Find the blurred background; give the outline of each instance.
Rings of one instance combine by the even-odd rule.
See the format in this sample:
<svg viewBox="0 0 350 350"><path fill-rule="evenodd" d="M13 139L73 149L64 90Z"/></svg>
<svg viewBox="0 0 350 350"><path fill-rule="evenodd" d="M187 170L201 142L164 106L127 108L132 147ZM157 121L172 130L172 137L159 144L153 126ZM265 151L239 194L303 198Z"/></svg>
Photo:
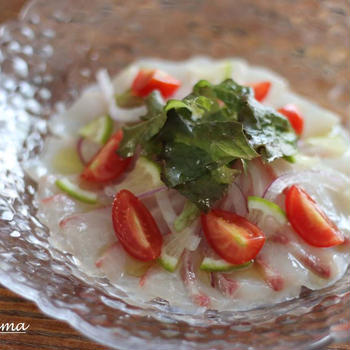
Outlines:
<svg viewBox="0 0 350 350"><path fill-rule="evenodd" d="M18 12L22 6L25 2L25 0L12 0L8 1L4 0L0 0L0 23L14 18L17 16Z"/></svg>
<svg viewBox="0 0 350 350"><path fill-rule="evenodd" d="M116 0L96 2L90 2L86 0L74 0L75 8L79 2L79 13L63 20L57 18L57 25L70 26L73 34L78 23L84 30L84 34L80 34L75 46L80 47L83 41L92 43L81 56L88 61L92 49L99 54L110 53L111 69L112 75L136 57L143 56L158 56L171 59L184 59L196 53L215 57L240 56L247 58L250 63L266 66L288 78L294 90L315 100L322 105L340 114L345 119L350 112L349 103L350 88L348 83L350 72L350 44L349 40L350 24L350 4L348 0L223 0L219 2L204 0L140 0L136 1ZM15 18L25 0L0 0L0 22ZM61 0L62 14L69 16L72 0ZM50 8L51 0L36 0L37 7ZM91 22L103 18L103 30ZM75 55L74 59L79 65L87 63ZM67 53L73 56L75 47L68 47ZM94 10L93 21L86 14ZM63 40L59 50L67 49ZM114 11L118 17L109 16ZM119 54L116 62L114 54Z"/></svg>

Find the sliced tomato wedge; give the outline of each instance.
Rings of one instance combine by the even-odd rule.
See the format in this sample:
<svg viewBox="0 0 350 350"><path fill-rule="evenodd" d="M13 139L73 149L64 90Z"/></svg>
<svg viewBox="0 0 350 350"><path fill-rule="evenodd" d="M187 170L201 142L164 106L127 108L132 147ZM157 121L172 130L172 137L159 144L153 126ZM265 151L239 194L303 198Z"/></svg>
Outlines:
<svg viewBox="0 0 350 350"><path fill-rule="evenodd" d="M213 249L225 260L233 264L243 264L255 258L263 246L265 241L265 237L262 231L256 226L243 217L227 211L219 210L213 210L206 214L202 214L201 217L202 227L207 240Z"/></svg>
<svg viewBox="0 0 350 350"><path fill-rule="evenodd" d="M155 90L159 90L163 97L167 98L173 95L180 85L180 81L163 71L157 69L149 70L144 69L139 71L137 75L132 84L132 93L137 96L141 97L145 97L153 91Z"/></svg>
<svg viewBox="0 0 350 350"><path fill-rule="evenodd" d="M117 178L124 172L129 165L133 157L123 158L119 156L116 152L122 139L123 134L121 129L114 134L92 159L87 165L81 175L81 178L89 182L100 183L108 182Z"/></svg>
<svg viewBox="0 0 350 350"><path fill-rule="evenodd" d="M253 87L255 99L261 102L265 99L271 87L271 82L267 81L263 81L263 82L256 83L251 85L252 89Z"/></svg>
<svg viewBox="0 0 350 350"><path fill-rule="evenodd" d="M336 226L319 207L316 202L312 199L306 191L297 185L293 185L285 191L286 199L285 197L286 213L288 218L293 228L300 237L309 244L316 247L329 247L341 244L344 242L344 238Z"/></svg>
<svg viewBox="0 0 350 350"><path fill-rule="evenodd" d="M112 212L112 220L115 233L118 239L126 251L135 258L142 261L152 261L160 256L163 239L160 231L151 213L137 197L128 190L121 190L116 196L113 203Z"/></svg>
<svg viewBox="0 0 350 350"><path fill-rule="evenodd" d="M303 131L304 127L304 119L303 117L296 106L292 104L288 104L283 107L279 109L278 108L278 112L286 116L291 124L297 135L301 135Z"/></svg>

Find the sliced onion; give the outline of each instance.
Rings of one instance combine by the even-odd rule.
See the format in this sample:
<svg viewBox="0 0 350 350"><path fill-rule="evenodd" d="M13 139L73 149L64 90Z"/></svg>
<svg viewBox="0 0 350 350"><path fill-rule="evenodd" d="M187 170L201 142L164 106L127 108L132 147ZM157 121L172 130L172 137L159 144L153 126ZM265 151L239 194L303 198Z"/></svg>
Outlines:
<svg viewBox="0 0 350 350"><path fill-rule="evenodd" d="M139 107L130 109L122 109L117 106L115 98L115 93L114 89L113 84L108 73L106 69L102 69L97 72L96 77L98 83L108 106L109 113L112 118L117 121L124 122L130 122L139 121L141 116L146 114L147 110L144 106Z"/></svg>
<svg viewBox="0 0 350 350"><path fill-rule="evenodd" d="M173 207L169 197L169 193L167 192L157 192L155 196L160 210L164 219L166 222L170 230L172 230L173 226L173 224L177 216L177 215Z"/></svg>
<svg viewBox="0 0 350 350"><path fill-rule="evenodd" d="M145 192L143 192L137 195L138 198L141 199L149 197L154 195L159 192L164 191L166 191L168 188L166 186L162 186Z"/></svg>
<svg viewBox="0 0 350 350"><path fill-rule="evenodd" d="M185 231L178 234L188 233L186 234L188 234L190 238L188 241L186 248L190 251L196 251L201 241L201 236L199 235L201 227L199 218L198 220L197 218L191 225L184 230Z"/></svg>
<svg viewBox="0 0 350 350"><path fill-rule="evenodd" d="M224 210L228 211L232 211L239 215L244 216L246 216L248 212L247 205L247 201L240 188L236 183L232 183L229 187L227 195L223 204L221 208Z"/></svg>
<svg viewBox="0 0 350 350"><path fill-rule="evenodd" d="M263 164L260 159L255 159L250 161L248 165L248 171L250 175L252 184L253 192L253 196L262 196L265 190L267 185L271 183L276 177L271 167L267 164Z"/></svg>
<svg viewBox="0 0 350 350"><path fill-rule="evenodd" d="M242 164L240 161L236 161L234 164L233 168L238 170L240 171L240 175L236 177L235 182L241 190L242 194L246 197L253 194L252 179L250 174L248 170L245 172Z"/></svg>
<svg viewBox="0 0 350 350"><path fill-rule="evenodd" d="M199 246L199 245L201 241L201 237L198 235L192 235L191 238L190 242L188 243L187 248L190 251L196 251Z"/></svg>
<svg viewBox="0 0 350 350"><path fill-rule="evenodd" d="M183 199L181 195L177 195L170 197L171 191L158 191L154 197L150 196L145 198L146 201L155 201L157 205L148 206L148 207L159 226L162 233L169 233L169 230L174 233L173 224L178 214L176 212L174 208L181 206L181 202L183 205ZM200 224L199 220L195 220L190 226L186 228L186 232L182 232L179 234L186 234L190 236L189 242L186 247L188 250L192 251L196 250L201 240L199 234L200 228Z"/></svg>
<svg viewBox="0 0 350 350"><path fill-rule="evenodd" d="M298 172L290 172L283 175L279 177L269 185L263 193L263 197L268 200L274 201L278 195L282 194L283 190L289 186L296 184L304 184L316 187L322 186L334 191L344 190L349 187L350 181L345 175L337 171L330 169L322 169L318 170L310 170Z"/></svg>
<svg viewBox="0 0 350 350"><path fill-rule="evenodd" d="M271 168L271 169L275 175L274 178L275 179L280 176L288 172L294 171L291 163L282 158L280 158L275 160L269 165Z"/></svg>
<svg viewBox="0 0 350 350"><path fill-rule="evenodd" d="M78 155L81 161L84 165L88 164L90 161L98 151L100 149L100 145L98 145L95 143L85 138L81 137L78 141L76 146Z"/></svg>
<svg viewBox="0 0 350 350"><path fill-rule="evenodd" d="M301 185L315 200L320 207L335 224L342 230L349 231L349 226L350 214L346 211L348 206L344 205L345 202L344 197L347 197L348 190L350 186L350 180L344 174L332 169L321 169L319 170L310 170L298 172L293 172L287 173L279 177L268 186L263 195L268 200L276 202L278 198L283 192L285 188L295 184ZM341 202L338 204L339 197L343 197Z"/></svg>
<svg viewBox="0 0 350 350"><path fill-rule="evenodd" d="M168 234L169 234L169 230L168 225L165 221L161 212L158 206L157 205L151 207L147 206L150 211L151 214L155 220L161 233L165 235Z"/></svg>
<svg viewBox="0 0 350 350"><path fill-rule="evenodd" d="M154 188L150 190L146 191L140 193L132 191L138 198L142 200L149 197L153 196L157 193L159 192L168 190L169 189L165 186L159 186L161 187ZM114 197L117 192L122 189L123 189L123 185L122 187L123 182L120 183L122 184L115 186L117 185L113 185L107 186L104 189L106 196L110 197Z"/></svg>

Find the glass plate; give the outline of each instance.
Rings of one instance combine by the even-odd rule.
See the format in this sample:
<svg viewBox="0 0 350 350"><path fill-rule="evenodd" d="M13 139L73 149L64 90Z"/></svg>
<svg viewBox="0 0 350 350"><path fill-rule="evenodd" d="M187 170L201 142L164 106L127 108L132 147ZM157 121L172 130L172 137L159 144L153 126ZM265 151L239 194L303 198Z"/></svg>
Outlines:
<svg viewBox="0 0 350 350"><path fill-rule="evenodd" d="M126 304L117 290L105 279L89 277L80 272L73 257L62 253L49 246L47 229L35 218L36 209L32 202L36 187L23 173L20 163L39 154L47 131L47 120L77 97L83 87L93 80L97 68L106 67L112 75L134 60L144 55L179 60L199 53L215 57L243 56L253 63L267 66L287 77L295 90L346 116L349 100L348 72L349 68L348 3L344 1L281 1L223 0L219 2L192 0L127 1L97 0L37 0L29 3L23 11L20 20L6 24L0 31L0 194L0 282L10 289L34 301L48 315L67 321L75 328L94 340L118 349L168 350L173 349L231 349L309 349L319 347L334 340L345 340L348 336L350 313L349 274L332 287L317 292L303 291L301 298L271 307L233 313L210 310L197 316L172 312L165 300L153 300L140 309Z"/></svg>

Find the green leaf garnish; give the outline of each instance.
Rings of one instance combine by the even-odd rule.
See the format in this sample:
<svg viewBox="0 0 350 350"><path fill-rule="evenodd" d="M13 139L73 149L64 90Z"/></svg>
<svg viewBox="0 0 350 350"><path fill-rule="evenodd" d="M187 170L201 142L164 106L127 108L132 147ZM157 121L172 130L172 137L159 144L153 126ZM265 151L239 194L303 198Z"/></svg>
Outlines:
<svg viewBox="0 0 350 350"><path fill-rule="evenodd" d="M218 182L225 184L230 184L234 181L235 177L241 172L239 170L231 168L225 165L222 166L213 170L212 172L212 176L218 180Z"/></svg>
<svg viewBox="0 0 350 350"><path fill-rule="evenodd" d="M124 136L118 153L124 157L133 155L137 146L141 146L144 153L161 164L161 178L168 187L176 189L200 209L206 211L210 209L216 201L223 197L228 186L239 172L232 168L234 161L241 161L245 168L249 160L261 156L264 161L270 162L277 158L287 158L296 153L296 145L297 137L288 121L285 117L274 110L261 104L255 100L251 88L238 85L230 78L215 86L204 80L199 81L193 88L193 92L182 100L169 100L164 107L159 93L155 92L146 99L148 112L139 123L124 128Z"/></svg>
<svg viewBox="0 0 350 350"><path fill-rule="evenodd" d="M154 91L147 97L146 101L146 105L148 109L147 115L143 117L143 121L123 128L123 138L118 151L119 154L124 157L129 157L133 155L138 145L144 145L154 136L158 133L163 126L165 122L167 117L165 112L163 109L162 99L158 91Z"/></svg>
<svg viewBox="0 0 350 350"><path fill-rule="evenodd" d="M175 187L179 192L195 204L200 210L204 211L208 211L217 201L223 197L227 189L228 184L222 184L214 177L210 173L200 177L195 180L181 184Z"/></svg>

